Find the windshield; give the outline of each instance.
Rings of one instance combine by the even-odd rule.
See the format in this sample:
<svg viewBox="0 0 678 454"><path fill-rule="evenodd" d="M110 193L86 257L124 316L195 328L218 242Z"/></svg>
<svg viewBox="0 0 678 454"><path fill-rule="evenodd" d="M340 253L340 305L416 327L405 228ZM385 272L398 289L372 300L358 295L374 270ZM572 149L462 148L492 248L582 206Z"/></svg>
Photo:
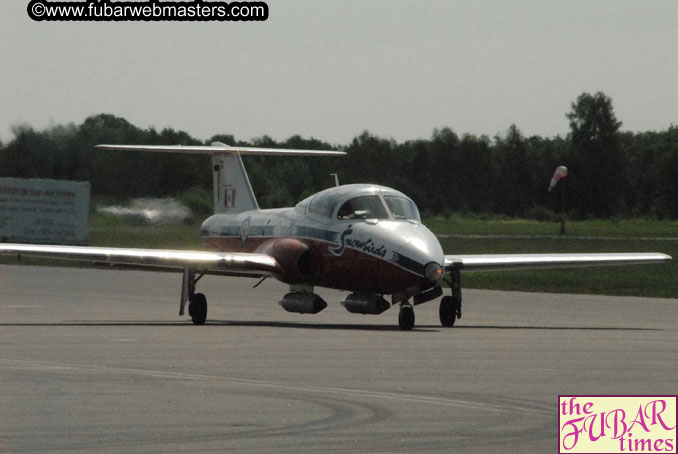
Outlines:
<svg viewBox="0 0 678 454"><path fill-rule="evenodd" d="M392 214L395 219L401 219L414 220L420 222L420 216L417 208L413 201L405 198L394 196L384 196L387 205Z"/></svg>
<svg viewBox="0 0 678 454"><path fill-rule="evenodd" d="M338 219L388 219L389 216L378 195L370 195L368 196L360 196L349 200L342 205L337 214Z"/></svg>

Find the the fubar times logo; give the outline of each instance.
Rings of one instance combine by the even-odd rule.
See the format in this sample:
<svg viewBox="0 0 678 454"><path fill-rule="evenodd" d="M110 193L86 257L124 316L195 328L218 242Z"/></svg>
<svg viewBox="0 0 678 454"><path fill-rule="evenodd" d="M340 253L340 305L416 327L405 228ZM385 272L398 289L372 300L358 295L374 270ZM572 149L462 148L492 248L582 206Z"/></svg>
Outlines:
<svg viewBox="0 0 678 454"><path fill-rule="evenodd" d="M677 453L677 434L676 423L678 412L678 396L659 395L655 396L591 396L559 395L558 399L559 429L559 454L572 453L584 454L651 453Z"/></svg>

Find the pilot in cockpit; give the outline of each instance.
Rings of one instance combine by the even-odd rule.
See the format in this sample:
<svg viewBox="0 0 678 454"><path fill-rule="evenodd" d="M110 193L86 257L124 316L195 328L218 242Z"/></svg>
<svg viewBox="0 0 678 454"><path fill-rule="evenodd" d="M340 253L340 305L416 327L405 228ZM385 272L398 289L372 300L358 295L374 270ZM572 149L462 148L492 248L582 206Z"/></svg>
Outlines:
<svg viewBox="0 0 678 454"><path fill-rule="evenodd" d="M353 198L344 203L338 211L337 215L338 219L346 220L351 219L388 219L388 215L379 197L375 195L367 195Z"/></svg>

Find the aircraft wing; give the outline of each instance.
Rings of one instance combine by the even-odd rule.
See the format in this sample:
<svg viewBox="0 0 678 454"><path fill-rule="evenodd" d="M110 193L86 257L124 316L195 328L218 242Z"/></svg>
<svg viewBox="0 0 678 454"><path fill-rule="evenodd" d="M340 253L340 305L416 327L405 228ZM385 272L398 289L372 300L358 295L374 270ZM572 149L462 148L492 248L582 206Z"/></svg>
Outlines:
<svg viewBox="0 0 678 454"><path fill-rule="evenodd" d="M670 262L671 257L665 254L657 253L587 253L559 254L497 254L475 255L445 255L445 269L450 270L481 271L494 271L507 270L564 268L622 265Z"/></svg>
<svg viewBox="0 0 678 454"><path fill-rule="evenodd" d="M107 264L112 266L180 272L187 267L198 269L207 274L232 274L248 276L261 276L274 273L279 269L276 260L269 255L257 253L235 253L200 251L148 249L71 246L20 244L0 243L0 255L5 255L55 259L94 262L101 264Z"/></svg>

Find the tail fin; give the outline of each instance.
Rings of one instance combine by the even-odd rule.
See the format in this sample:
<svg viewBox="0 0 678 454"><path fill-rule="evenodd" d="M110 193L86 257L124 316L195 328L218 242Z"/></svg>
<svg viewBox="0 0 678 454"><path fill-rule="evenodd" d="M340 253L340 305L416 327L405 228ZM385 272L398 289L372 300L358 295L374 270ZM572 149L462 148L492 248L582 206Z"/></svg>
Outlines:
<svg viewBox="0 0 678 454"><path fill-rule="evenodd" d="M235 214L245 211L259 209L256 199L240 155L242 154L275 155L320 156L337 156L346 154L340 151L308 150L245 147L232 147L215 141L211 146L171 146L131 145L97 145L96 148L107 150L140 151L197 154L206 154L212 156L214 195L214 207L215 213L226 213Z"/></svg>
<svg viewBox="0 0 678 454"><path fill-rule="evenodd" d="M225 153L212 156L213 174L214 204L214 209L215 213L227 213L234 214L250 210L257 210L259 207L241 158L239 154L235 153Z"/></svg>

